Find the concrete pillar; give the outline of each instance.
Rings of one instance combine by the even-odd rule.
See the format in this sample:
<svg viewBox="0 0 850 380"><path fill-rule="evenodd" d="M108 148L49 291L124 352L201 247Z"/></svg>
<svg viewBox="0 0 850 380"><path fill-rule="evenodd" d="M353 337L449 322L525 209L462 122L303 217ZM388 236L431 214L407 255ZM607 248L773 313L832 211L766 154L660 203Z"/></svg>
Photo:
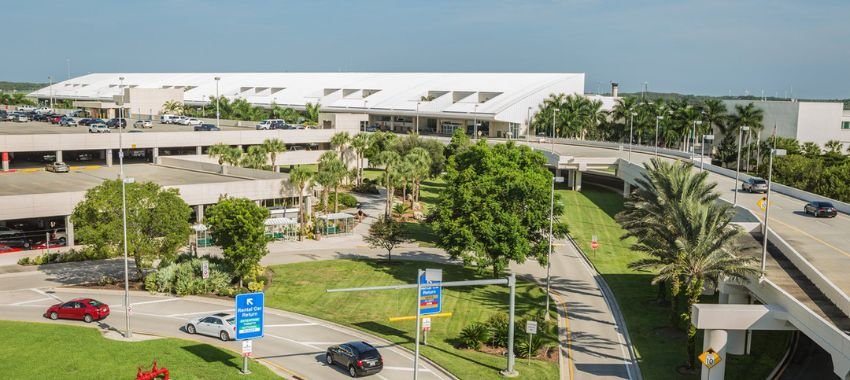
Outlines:
<svg viewBox="0 0 850 380"><path fill-rule="evenodd" d="M243 146L241 145L236 145L236 148L240 150L241 151L243 151Z"/></svg>
<svg viewBox="0 0 850 380"><path fill-rule="evenodd" d="M626 181L624 181L624 185L623 194L624 197L628 197L629 196L631 192L630 183Z"/></svg>
<svg viewBox="0 0 850 380"><path fill-rule="evenodd" d="M158 164L159 154L159 148L157 147L153 147L152 150L152 161L154 164Z"/></svg>
<svg viewBox="0 0 850 380"><path fill-rule="evenodd" d="M66 242L66 246L70 247L75 245L75 241L74 226L71 220L71 216L65 216L65 222Z"/></svg>
<svg viewBox="0 0 850 380"><path fill-rule="evenodd" d="M727 361L726 353L727 339L727 330L704 330L704 337L703 352L711 347L720 357L720 361L710 369L701 364L701 380L723 380L725 375L725 369Z"/></svg>
<svg viewBox="0 0 850 380"><path fill-rule="evenodd" d="M575 176L574 172L577 170L569 169L567 171L567 185L569 188L574 190L574 184Z"/></svg>
<svg viewBox="0 0 850 380"><path fill-rule="evenodd" d="M313 201L312 200L312 196L308 195L307 195L305 196L304 197L304 212L305 218L310 215L312 214L312 205Z"/></svg>
<svg viewBox="0 0 850 380"><path fill-rule="evenodd" d="M204 218L204 204L200 204L195 206L196 222L198 223L202 223Z"/></svg>
<svg viewBox="0 0 850 380"><path fill-rule="evenodd" d="M202 155L203 153L203 147L201 146L197 146L196 149L196 155Z"/></svg>
<svg viewBox="0 0 850 380"><path fill-rule="evenodd" d="M580 170L576 170L575 173L575 191L581 191L582 183L582 173Z"/></svg>
<svg viewBox="0 0 850 380"><path fill-rule="evenodd" d="M63 151L59 150L58 149L55 153L55 162L63 162Z"/></svg>
<svg viewBox="0 0 850 380"><path fill-rule="evenodd" d="M2 152L2 171L9 171L9 153L7 152Z"/></svg>
<svg viewBox="0 0 850 380"><path fill-rule="evenodd" d="M735 355L742 355L747 354L747 338L749 335L747 330L729 330L727 333L727 353ZM743 292L730 292L726 298L728 304L749 304L750 300L748 294Z"/></svg>
<svg viewBox="0 0 850 380"><path fill-rule="evenodd" d="M105 156L106 162L107 167L112 167L113 165L113 153L112 149L106 149L106 150L102 152Z"/></svg>
<svg viewBox="0 0 850 380"><path fill-rule="evenodd" d="M557 177L561 177L562 175L563 174L561 169L556 169L555 172L554 176Z"/></svg>

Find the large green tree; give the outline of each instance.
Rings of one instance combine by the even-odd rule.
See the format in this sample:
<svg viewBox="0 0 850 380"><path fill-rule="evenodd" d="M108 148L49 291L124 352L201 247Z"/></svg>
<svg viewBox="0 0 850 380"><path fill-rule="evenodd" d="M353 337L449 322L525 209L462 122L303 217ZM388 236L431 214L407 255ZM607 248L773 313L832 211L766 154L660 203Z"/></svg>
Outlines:
<svg viewBox="0 0 850 380"><path fill-rule="evenodd" d="M127 237L128 255L132 256L140 273L143 268L150 268L155 260L175 257L179 247L187 242L190 231L189 219L192 211L179 195L177 189L165 189L152 182L126 183L127 225ZM118 256L123 250L122 192L120 180L106 180L101 184L87 191L84 199L75 208L71 218L75 226L77 237L103 256Z"/></svg>
<svg viewBox="0 0 850 380"><path fill-rule="evenodd" d="M454 258L461 258L467 263L474 263L480 268L490 268L494 277L498 276L511 261L521 263L530 258L545 264L547 259L551 188L553 175L545 168L545 158L540 152L536 152L525 146L518 146L512 142L491 146L482 141L451 157L446 176L446 186L442 192L434 214L433 228L438 237L438 245L443 248ZM562 235L566 230L566 225L556 222L555 229L556 235ZM556 201L555 210L556 219L562 212L562 206Z"/></svg>
<svg viewBox="0 0 850 380"><path fill-rule="evenodd" d="M234 269L235 273L240 279L240 287L243 280L251 278L261 259L268 253L267 244L269 240L265 233L265 221L269 215L268 209L258 205L252 200L245 198L221 198L218 203L208 208L206 214L206 222L210 227L211 235L215 243L221 247L223 256L229 265Z"/></svg>

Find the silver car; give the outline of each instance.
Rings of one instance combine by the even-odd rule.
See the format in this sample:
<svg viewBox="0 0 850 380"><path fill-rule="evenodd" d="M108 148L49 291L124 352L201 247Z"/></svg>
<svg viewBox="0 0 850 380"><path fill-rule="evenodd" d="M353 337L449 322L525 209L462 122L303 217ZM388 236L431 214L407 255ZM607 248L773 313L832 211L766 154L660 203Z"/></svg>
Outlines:
<svg viewBox="0 0 850 380"><path fill-rule="evenodd" d="M235 317L227 313L218 313L212 315L193 319L187 322L185 329L190 334L199 334L217 337L223 341L227 341L235 337Z"/></svg>
<svg viewBox="0 0 850 380"><path fill-rule="evenodd" d="M764 179L756 178L750 178L742 183L742 191L746 191L752 193L758 192L763 193L767 193L767 183Z"/></svg>
<svg viewBox="0 0 850 380"><path fill-rule="evenodd" d="M108 128L106 124L91 124L88 129L89 133L110 133L110 129Z"/></svg>
<svg viewBox="0 0 850 380"><path fill-rule="evenodd" d="M55 162L51 163L46 164L46 170L50 172L61 173L68 173L69 169L68 165L63 162Z"/></svg>

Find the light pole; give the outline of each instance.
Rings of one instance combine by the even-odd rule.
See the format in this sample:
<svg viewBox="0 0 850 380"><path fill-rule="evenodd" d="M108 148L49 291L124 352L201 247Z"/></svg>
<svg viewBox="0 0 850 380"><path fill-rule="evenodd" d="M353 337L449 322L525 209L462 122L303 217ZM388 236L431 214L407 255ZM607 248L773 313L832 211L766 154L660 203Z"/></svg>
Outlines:
<svg viewBox="0 0 850 380"><path fill-rule="evenodd" d="M748 131L749 127L745 126L741 126L739 129L739 135L737 156L736 163L736 174L734 188L733 206L737 206L737 198L739 186L740 161L742 139L743 131Z"/></svg>
<svg viewBox="0 0 850 380"><path fill-rule="evenodd" d="M763 238L761 270L761 274L760 279L765 278L766 263L768 240L769 207L770 208L769 200L772 182L772 164L774 156L784 156L787 152L783 149L776 149L776 125L774 125L773 136L773 146L770 152L769 163L768 182L767 191L764 199L764 204L765 210L763 228Z"/></svg>
<svg viewBox="0 0 850 380"><path fill-rule="evenodd" d="M556 127L555 123L557 118L557 114L558 114L560 110L556 107L553 111L552 130L551 150L554 155L554 147L555 131Z"/></svg>
<svg viewBox="0 0 850 380"><path fill-rule="evenodd" d="M700 164L700 171L702 172L704 168L704 147L706 143L706 140L710 140L713 141L714 139L714 135L703 135L701 147Z"/></svg>
<svg viewBox="0 0 850 380"><path fill-rule="evenodd" d="M661 115L657 115L659 116L656 116L655 139L655 156L657 159L658 155L658 147L659 127L659 121L665 118Z"/></svg>
<svg viewBox="0 0 850 380"><path fill-rule="evenodd" d="M50 95L49 94L50 98L49 100L50 102L50 108L53 109L53 94L52 81L52 77L50 76L48 76L49 81Z"/></svg>
<svg viewBox="0 0 850 380"><path fill-rule="evenodd" d="M760 160L760 131L757 132L757 136L756 151L757 149L756 158L756 166L755 170L757 174L759 172Z"/></svg>
<svg viewBox="0 0 850 380"><path fill-rule="evenodd" d="M564 179L563 177L553 176L552 181L550 204L550 215L549 238L549 247L547 259L546 291L546 306L544 319L548 321L549 320L550 300L549 294L550 290L550 281L551 259L553 247L553 236L554 204L554 195L555 183L561 183Z"/></svg>
<svg viewBox="0 0 850 380"><path fill-rule="evenodd" d="M702 120L694 120L693 124L691 140L691 144L690 149L692 154L696 152L693 146L695 144L696 140L696 126L698 125L702 125Z"/></svg>
<svg viewBox="0 0 850 380"><path fill-rule="evenodd" d="M220 129L220 120L219 101L219 87L220 77L215 77L216 85L216 127Z"/></svg>
<svg viewBox="0 0 850 380"><path fill-rule="evenodd" d="M633 125L634 117L636 114L636 112L630 112L630 127L629 142L628 161L631 162L631 158L633 139Z"/></svg>
<svg viewBox="0 0 850 380"><path fill-rule="evenodd" d="M748 130L747 136L748 134L747 158L745 168L746 171L749 175L750 158L750 154L751 148L750 150L751 142L751 132Z"/></svg>
<svg viewBox="0 0 850 380"><path fill-rule="evenodd" d="M421 102L419 101L417 101L416 106L416 123L415 128L416 130L415 132L418 136L419 132L419 107Z"/></svg>
<svg viewBox="0 0 850 380"><path fill-rule="evenodd" d="M532 108L530 105L527 109L527 119L526 138L526 142L530 141L529 140L529 135L531 132L531 119L530 115Z"/></svg>
<svg viewBox="0 0 850 380"><path fill-rule="evenodd" d="M123 151L122 124L123 116L124 96L123 83L124 77L119 77L119 90L121 94L119 105L119 120L117 125L119 132L119 161L122 197L122 213L123 235L124 271L125 283L124 301L125 315L125 321L126 327L125 338L130 339L132 336L130 325L130 310L129 287L128 247L127 238L127 216L126 193L126 184L127 180L125 176L123 164L124 153Z"/></svg>
<svg viewBox="0 0 850 380"><path fill-rule="evenodd" d="M478 105L477 102L474 106L474 116L473 135L473 140L477 140L478 131L477 114Z"/></svg>

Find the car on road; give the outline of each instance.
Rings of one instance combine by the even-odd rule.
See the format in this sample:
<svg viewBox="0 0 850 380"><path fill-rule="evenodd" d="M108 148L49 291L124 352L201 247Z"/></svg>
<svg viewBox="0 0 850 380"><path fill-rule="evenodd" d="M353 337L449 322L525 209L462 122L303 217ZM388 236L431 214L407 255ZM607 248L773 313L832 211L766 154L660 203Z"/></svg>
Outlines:
<svg viewBox="0 0 850 380"><path fill-rule="evenodd" d="M194 131L220 131L220 128L219 128L212 124L200 124L202 125L197 125L194 127Z"/></svg>
<svg viewBox="0 0 850 380"><path fill-rule="evenodd" d="M133 127L136 128L152 128L152 122L147 120L138 120L134 122Z"/></svg>
<svg viewBox="0 0 850 380"><path fill-rule="evenodd" d="M13 252L17 252L22 250L22 248L14 248L7 245L0 244L0 253L6 253Z"/></svg>
<svg viewBox="0 0 850 380"><path fill-rule="evenodd" d="M111 119L106 123L107 127L112 128L118 128L119 126L122 128L126 128L127 124L127 123L126 119L120 118L114 118L112 119Z"/></svg>
<svg viewBox="0 0 850 380"><path fill-rule="evenodd" d="M44 317L54 320L59 319L71 319L82 320L88 323L97 320L101 320L107 317L110 313L109 306L106 304L91 298L80 298L66 302L57 304L50 306L44 314Z"/></svg>
<svg viewBox="0 0 850 380"><path fill-rule="evenodd" d="M750 193L754 193L758 192L762 193L766 193L768 189L767 181L763 179L753 177L755 178L750 178L743 182L741 186L742 191L746 191Z"/></svg>
<svg viewBox="0 0 850 380"><path fill-rule="evenodd" d="M52 114L48 116L48 120L47 120L50 124L54 124L54 125L62 123L61 122L63 118L64 120L65 116L64 115Z"/></svg>
<svg viewBox="0 0 850 380"><path fill-rule="evenodd" d="M358 341L351 342L329 347L326 352L325 361L328 365L332 365L337 364L347 369L350 376L355 377L375 374L381 371L383 367L383 358L375 347L366 342Z"/></svg>
<svg viewBox="0 0 850 380"><path fill-rule="evenodd" d="M0 238L0 246L6 246L12 248L29 249L33 243L28 239L21 236L15 237Z"/></svg>
<svg viewBox="0 0 850 380"><path fill-rule="evenodd" d="M99 124L91 124L88 129L89 133L109 133L111 132L109 128L106 124L102 124L98 123Z"/></svg>
<svg viewBox="0 0 850 380"><path fill-rule="evenodd" d="M181 117L179 116L166 114L160 116L160 123L163 124L175 124L178 119Z"/></svg>
<svg viewBox="0 0 850 380"><path fill-rule="evenodd" d="M182 125L193 126L195 126L203 124L204 123L200 120L196 118L187 118L181 122Z"/></svg>
<svg viewBox="0 0 850 380"><path fill-rule="evenodd" d="M281 119L268 119L262 121L256 125L256 130L268 130L275 129L275 125L280 124L284 124L284 121Z"/></svg>
<svg viewBox="0 0 850 380"><path fill-rule="evenodd" d="M66 241L63 239L52 239L48 241L39 241L31 245L31 249L47 249L51 248L62 247L66 245Z"/></svg>
<svg viewBox="0 0 850 380"><path fill-rule="evenodd" d="M14 236L21 234L24 231L4 226L0 226L0 238Z"/></svg>
<svg viewBox="0 0 850 380"><path fill-rule="evenodd" d="M54 162L52 163L48 163L46 166L46 171L57 173L68 173L69 169L68 165L63 162Z"/></svg>
<svg viewBox="0 0 850 380"><path fill-rule="evenodd" d="M227 313L217 313L209 316L196 318L188 321L185 327L186 331L190 334L198 334L216 337L223 341L227 341L235 337L235 316Z"/></svg>
<svg viewBox="0 0 850 380"><path fill-rule="evenodd" d="M76 127L78 126L78 122L74 119L70 117L65 117L61 119L59 124L62 126L66 126L71 127L71 126Z"/></svg>
<svg viewBox="0 0 850 380"><path fill-rule="evenodd" d="M101 124L105 123L102 119L94 118L83 118L78 121L79 125L86 126L93 124Z"/></svg>
<svg viewBox="0 0 850 380"><path fill-rule="evenodd" d="M804 206L804 212L807 214L811 214L815 217L821 217L821 216L834 218L838 214L837 210L833 204L829 202L819 201L811 201Z"/></svg>
<svg viewBox="0 0 850 380"><path fill-rule="evenodd" d="M14 116L13 121L18 122L28 122L29 120L29 118L24 114L20 114L20 113Z"/></svg>

